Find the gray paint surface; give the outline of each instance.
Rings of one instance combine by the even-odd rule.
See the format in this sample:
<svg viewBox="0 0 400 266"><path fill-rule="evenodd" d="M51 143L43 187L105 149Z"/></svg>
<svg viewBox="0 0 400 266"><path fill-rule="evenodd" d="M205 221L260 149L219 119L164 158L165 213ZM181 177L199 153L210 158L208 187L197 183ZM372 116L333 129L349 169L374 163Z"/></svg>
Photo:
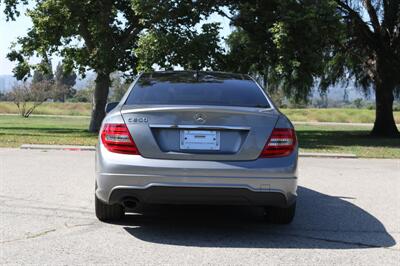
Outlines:
<svg viewBox="0 0 400 266"><path fill-rule="evenodd" d="M227 208L219 207L209 209L202 207L195 209L185 207L149 209L147 214L139 217L131 215L120 224L107 224L99 222L95 217L93 209L94 173L94 152L48 151L9 149L0 149L0 264L7 264L118 264L161 265L165 264L274 265L278 264L315 265L398 265L400 255L400 160L381 160L300 158L299 163L300 178L299 185L298 211L293 223L287 227L264 224L259 209L246 207Z"/></svg>
<svg viewBox="0 0 400 266"><path fill-rule="evenodd" d="M157 107L139 108L132 106L124 106L121 111L124 120L127 125L136 144L144 157L148 158L173 159L214 160L256 160L260 153L277 122L279 116L279 112L273 109L264 110L258 108L203 106L163 106ZM221 131L221 150L212 154L199 154L199 152L185 153L179 152L178 146L173 146L179 144L179 133L182 128L207 129L205 130L214 129ZM204 124L196 123L194 116L197 114L203 114L207 119ZM167 125L172 132L167 140L164 135L156 134L163 131ZM117 118L118 113L113 113L107 121L112 122ZM148 122L144 123L130 122L136 119L145 118ZM229 150L229 146L238 145L239 147L236 152ZM165 152L160 147L160 143L167 143Z"/></svg>
<svg viewBox="0 0 400 266"><path fill-rule="evenodd" d="M107 123L120 123L123 119L141 155L130 155L113 153L106 149L102 141L98 142L96 153L96 196L104 202L110 203L111 195L122 189L146 189L153 186L174 187L208 187L233 188L232 195L236 193L234 188L244 188L255 192L266 193L270 192L283 194L284 199L279 202L273 202L269 200L251 200L253 204L260 206L287 206L294 203L296 196L298 149L297 144L291 155L275 158L258 158L274 127L283 128L292 128L290 121L274 109L246 108L242 107L198 106L156 106L144 107L124 106L121 111L117 108L107 115L103 122L103 126ZM187 127L204 129L217 128L221 135L221 150L215 151L183 151L178 148L180 130ZM199 124L194 121L194 116L199 113L203 114L207 119L206 123ZM239 146L236 152L229 151L229 146L235 143ZM159 133L166 129L173 131L170 135ZM210 197L209 205L215 203Z"/></svg>

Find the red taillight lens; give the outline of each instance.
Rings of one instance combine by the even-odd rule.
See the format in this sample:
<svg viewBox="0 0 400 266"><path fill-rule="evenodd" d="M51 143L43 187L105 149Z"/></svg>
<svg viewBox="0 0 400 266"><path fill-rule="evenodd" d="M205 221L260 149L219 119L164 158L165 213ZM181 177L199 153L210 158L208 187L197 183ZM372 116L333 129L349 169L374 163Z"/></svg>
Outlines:
<svg viewBox="0 0 400 266"><path fill-rule="evenodd" d="M102 142L107 149L108 150L115 153L131 154L138 155L140 154L138 150L136 145L133 140L126 125L124 124L105 124L101 133L101 138Z"/></svg>
<svg viewBox="0 0 400 266"><path fill-rule="evenodd" d="M270 137L268 141L260 155L261 158L281 157L290 155L296 147L296 135L294 129L286 128L275 128L272 132Z"/></svg>

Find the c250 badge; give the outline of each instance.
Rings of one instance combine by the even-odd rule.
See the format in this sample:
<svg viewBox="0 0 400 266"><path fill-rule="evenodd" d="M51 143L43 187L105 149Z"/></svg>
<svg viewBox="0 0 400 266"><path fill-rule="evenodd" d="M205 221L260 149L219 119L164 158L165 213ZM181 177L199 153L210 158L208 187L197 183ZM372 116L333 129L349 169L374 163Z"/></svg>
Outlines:
<svg viewBox="0 0 400 266"><path fill-rule="evenodd" d="M148 123L148 118L144 117L132 117L128 118L128 123Z"/></svg>

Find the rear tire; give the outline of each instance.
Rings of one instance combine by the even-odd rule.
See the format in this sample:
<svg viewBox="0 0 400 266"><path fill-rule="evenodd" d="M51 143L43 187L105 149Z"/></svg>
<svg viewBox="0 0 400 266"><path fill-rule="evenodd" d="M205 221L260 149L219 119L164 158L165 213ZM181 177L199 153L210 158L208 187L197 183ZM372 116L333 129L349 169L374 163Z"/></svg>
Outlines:
<svg viewBox="0 0 400 266"><path fill-rule="evenodd" d="M288 207L284 208L278 207L265 207L267 221L274 224L290 224L293 220L295 215L296 207L296 202L293 203L293 204Z"/></svg>
<svg viewBox="0 0 400 266"><path fill-rule="evenodd" d="M107 222L110 221L116 221L122 218L124 214L124 208L120 205L118 204L110 205L103 202L95 196L95 209L96 217L101 221Z"/></svg>

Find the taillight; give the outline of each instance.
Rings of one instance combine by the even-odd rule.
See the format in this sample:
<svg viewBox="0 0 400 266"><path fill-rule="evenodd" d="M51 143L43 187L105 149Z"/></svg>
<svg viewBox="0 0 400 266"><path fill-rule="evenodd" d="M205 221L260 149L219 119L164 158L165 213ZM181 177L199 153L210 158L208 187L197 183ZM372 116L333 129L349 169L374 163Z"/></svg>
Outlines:
<svg viewBox="0 0 400 266"><path fill-rule="evenodd" d="M140 154L138 150L136 145L133 140L126 125L121 123L122 124L105 124L101 133L101 138L102 142L107 149L108 150L115 153L131 154L138 155Z"/></svg>
<svg viewBox="0 0 400 266"><path fill-rule="evenodd" d="M288 128L274 128L268 141L260 155L261 158L280 157L287 156L292 153L296 146L296 135L294 129Z"/></svg>

